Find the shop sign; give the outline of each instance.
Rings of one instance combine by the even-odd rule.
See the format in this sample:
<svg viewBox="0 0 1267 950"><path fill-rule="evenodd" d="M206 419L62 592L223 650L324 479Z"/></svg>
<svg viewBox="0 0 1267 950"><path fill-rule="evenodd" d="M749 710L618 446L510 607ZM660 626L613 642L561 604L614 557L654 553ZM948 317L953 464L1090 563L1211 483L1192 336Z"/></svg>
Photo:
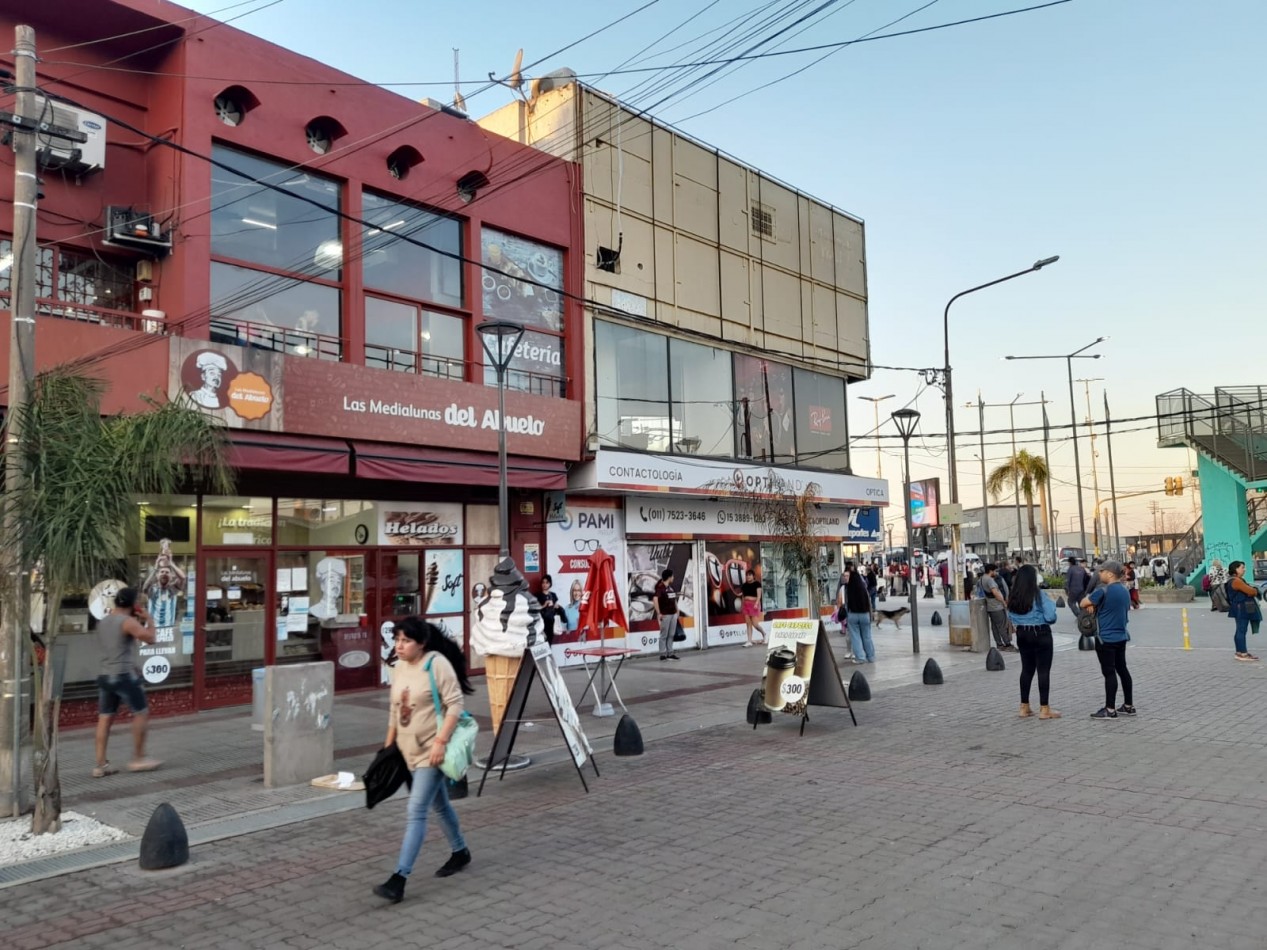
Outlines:
<svg viewBox="0 0 1267 950"><path fill-rule="evenodd" d="M850 509L842 538L848 542L877 542L883 540L883 532L879 508Z"/></svg>
<svg viewBox="0 0 1267 950"><path fill-rule="evenodd" d="M459 503L424 503L387 502L378 504L379 528L379 544L401 546L458 545L462 544L463 528L463 506Z"/></svg>
<svg viewBox="0 0 1267 950"><path fill-rule="evenodd" d="M718 497L754 495L771 496L788 491L801 493L812 483L819 487L814 500L823 503L863 507L888 506L888 483L883 480L850 475L746 464L731 464L699 459L644 454L600 448L594 460L574 469L569 486L572 491L608 491L689 494Z"/></svg>
<svg viewBox="0 0 1267 950"><path fill-rule="evenodd" d="M741 504L688 499L674 499L651 496L632 496L625 499L627 532L630 536L693 537L737 537L762 536L771 533L768 525L758 521ZM865 530L853 527L862 510L824 505L811 513L811 528L815 535L828 539L853 540L853 534ZM878 537L878 510L870 509L873 513Z"/></svg>
<svg viewBox="0 0 1267 950"><path fill-rule="evenodd" d="M170 345L169 393L174 400L212 416L220 423L230 428L278 431L282 428L280 405L283 360L281 354L269 351L181 338L172 338Z"/></svg>

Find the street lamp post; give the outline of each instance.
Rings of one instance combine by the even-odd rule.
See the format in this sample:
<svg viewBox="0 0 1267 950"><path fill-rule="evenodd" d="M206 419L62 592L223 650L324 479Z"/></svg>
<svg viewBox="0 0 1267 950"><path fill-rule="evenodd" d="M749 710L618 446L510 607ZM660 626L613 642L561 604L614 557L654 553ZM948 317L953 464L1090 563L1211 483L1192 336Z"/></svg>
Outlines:
<svg viewBox="0 0 1267 950"><path fill-rule="evenodd" d="M1052 256L1037 261L1028 268L957 293L947 302L943 316L944 364L940 372L946 408L947 447L950 500L952 504L959 504L958 482L956 462L953 393L949 343L949 311L954 302L964 296L1039 270L1058 261L1060 256ZM959 524L954 524L951 532L952 538L948 561L948 576L953 579L958 577L958 554L961 543L961 530ZM931 384L938 373L931 371L925 374L926 380Z"/></svg>
<svg viewBox="0 0 1267 950"><path fill-rule="evenodd" d="M486 321L475 326L484 348L495 371L498 391L498 452L499 558L509 558L510 546L507 460L505 416L505 375L524 331L523 325L505 321Z"/></svg>
<svg viewBox="0 0 1267 950"><path fill-rule="evenodd" d="M895 394L888 394L880 397L861 396L860 398L873 404L875 419L874 429L876 433L877 445L876 444L877 456L877 478L882 478L882 458L881 443L879 433L880 426L879 413L879 404L884 401L895 397Z"/></svg>
<svg viewBox="0 0 1267 950"><path fill-rule="evenodd" d="M910 500L910 485L911 481L909 443L921 414L917 411L907 407L893 412L891 416L897 427L903 442L904 454L904 486L903 499L908 547L908 568L911 563L911 555L913 551L913 527ZM919 639L918 610L915 585L908 582L907 586L911 621L913 652L919 654Z"/></svg>
<svg viewBox="0 0 1267 950"><path fill-rule="evenodd" d="M1073 359L1099 359L1102 354L1086 354L1085 351L1109 338L1102 336L1069 354L1038 355L1034 356L1005 356L1005 360L1035 360L1062 359L1066 361L1071 412L1071 436L1074 449L1076 486L1078 509L1078 518L1082 551L1085 558L1087 548L1079 450L1077 434L1076 404L1074 392Z"/></svg>

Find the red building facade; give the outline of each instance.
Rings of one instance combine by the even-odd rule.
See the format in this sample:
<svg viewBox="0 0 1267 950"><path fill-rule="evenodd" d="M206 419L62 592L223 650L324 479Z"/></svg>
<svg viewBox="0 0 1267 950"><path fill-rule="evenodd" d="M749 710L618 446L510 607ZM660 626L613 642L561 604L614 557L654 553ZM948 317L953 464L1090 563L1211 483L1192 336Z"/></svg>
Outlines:
<svg viewBox="0 0 1267 950"><path fill-rule="evenodd" d="M269 663L335 659L339 689L377 685L382 628L393 617L425 609L464 640L472 584L489 575L497 547L497 393L475 326L484 319L511 319L527 328L508 375L507 411L513 554L528 572L541 562L543 491L565 488L567 464L583 454L581 317L577 302L583 274L579 175L575 166L492 135L460 115L421 105L171 4L134 0L50 0L38 6L3 3L0 33L21 22L37 29L41 107L57 127L84 130L89 142L42 138L43 194L37 218L37 363L41 369L74 359L108 382L107 411L137 411L145 394L189 399L229 427L239 495L138 498L126 564L62 606L59 634L70 647L64 708L70 720L91 716L95 617L114 582L143 583L163 635L144 661L157 708L188 711L247 700L253 671ZM0 305L7 308L12 257L12 173L0 175ZM440 581L426 605L428 572ZM7 359L7 311L0 352Z"/></svg>

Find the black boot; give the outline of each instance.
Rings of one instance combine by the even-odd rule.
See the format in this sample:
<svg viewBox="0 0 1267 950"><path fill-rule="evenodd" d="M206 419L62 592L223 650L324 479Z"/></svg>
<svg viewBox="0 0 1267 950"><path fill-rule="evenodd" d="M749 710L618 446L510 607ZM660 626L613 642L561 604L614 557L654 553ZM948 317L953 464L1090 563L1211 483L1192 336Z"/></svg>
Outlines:
<svg viewBox="0 0 1267 950"><path fill-rule="evenodd" d="M460 871L471 863L471 855L468 847L460 851L452 852L449 858L444 865L435 872L436 877L447 877Z"/></svg>
<svg viewBox="0 0 1267 950"><path fill-rule="evenodd" d="M406 881L405 876L394 872L386 882L373 888L373 894L393 903L400 903L403 897Z"/></svg>

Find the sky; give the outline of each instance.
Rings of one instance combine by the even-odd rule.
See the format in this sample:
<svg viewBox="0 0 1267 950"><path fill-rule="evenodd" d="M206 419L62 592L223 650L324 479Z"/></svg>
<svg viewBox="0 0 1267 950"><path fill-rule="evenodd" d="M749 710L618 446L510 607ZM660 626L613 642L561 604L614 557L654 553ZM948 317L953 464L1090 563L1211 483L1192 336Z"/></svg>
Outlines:
<svg viewBox="0 0 1267 950"><path fill-rule="evenodd" d="M233 20L233 25L376 84L440 82L440 86L395 87L406 96L452 99L453 49L458 47L468 111L481 117L511 100L509 89L485 88L489 72L506 75L520 46L529 76L568 66L600 88L644 109L667 96L652 113L711 145L865 220L872 361L878 365L915 368L942 366L942 309L957 292L1025 268L1039 259L1059 254L1058 264L958 300L950 314L957 430L975 433L957 440L961 501L974 506L982 499L976 434L978 390L987 407L987 467L1011 456L1007 402L1050 400L1054 502L1063 532L1076 509L1068 384L1064 360L1007 362L1004 355L1066 354L1104 335L1098 359L1075 362L1075 376L1089 379L1093 414L1101 420L1106 391L1115 423L1113 450L1118 495L1160 489L1166 476L1190 476L1196 460L1184 449L1158 449L1150 421L1159 392L1260 383L1251 320L1260 309L1264 248L1267 72L1260 67L1267 15L1265 0L1083 0L958 27L849 46L795 76L699 116L724 101L807 65L824 52L774 57L744 64L706 88L678 70L650 74L665 89L648 90L646 74L599 76L659 39L638 65L658 66L689 60L702 34L761 7L770 15L792 0L645 0L431 3L396 0L279 0L225 9L231 0L198 0L184 5ZM919 9L881 32L907 30L1034 5L1036 0L819 0L795 4L797 11L822 10L761 49L792 48L856 39ZM942 393L907 370L877 370L870 381L850 386L850 427L855 438L874 429L873 406L859 397L895 395L882 404L883 475L900 480L901 452L888 412L908 404L923 414L911 446L912 478L947 477ZM1181 499L1155 494L1118 500L1121 533L1152 530L1149 501L1185 529L1196 516L1190 490ZM1088 531L1095 500L1086 425L1079 430ZM857 474L876 474L876 442L861 437L852 454ZM1041 428L1041 406L1017 406L1017 429ZM1107 455L1102 429L1097 444L1101 497L1109 497ZM645 5L645 10L557 55L549 55ZM1017 447L1041 452L1041 431L1021 432ZM1076 383L1077 420L1086 422L1086 383Z"/></svg>

